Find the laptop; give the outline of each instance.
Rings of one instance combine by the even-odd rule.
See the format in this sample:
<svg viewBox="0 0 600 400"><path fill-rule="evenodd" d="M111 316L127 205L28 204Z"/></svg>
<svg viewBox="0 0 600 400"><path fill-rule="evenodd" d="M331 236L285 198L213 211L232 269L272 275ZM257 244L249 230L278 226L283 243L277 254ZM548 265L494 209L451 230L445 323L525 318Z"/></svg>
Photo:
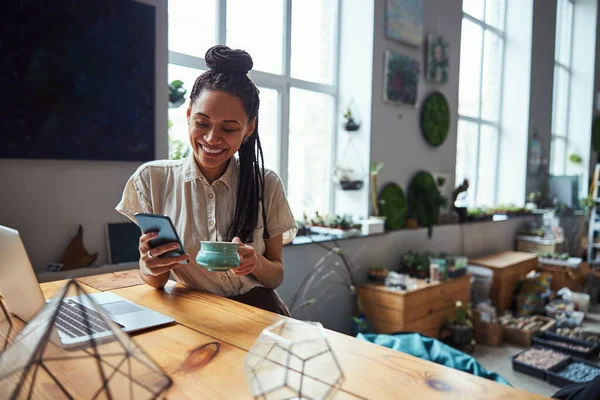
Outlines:
<svg viewBox="0 0 600 400"><path fill-rule="evenodd" d="M33 269L18 231L0 225L0 290L9 312L15 315L25 322L29 322L45 304L44 298ZM87 343L90 339L99 340L113 336L112 332L95 310L93 305L83 296L74 296L64 298L55 323L63 347L74 347ZM133 332L174 322L174 319L139 305L113 293L108 292L90 293L89 296L106 315L126 332Z"/></svg>

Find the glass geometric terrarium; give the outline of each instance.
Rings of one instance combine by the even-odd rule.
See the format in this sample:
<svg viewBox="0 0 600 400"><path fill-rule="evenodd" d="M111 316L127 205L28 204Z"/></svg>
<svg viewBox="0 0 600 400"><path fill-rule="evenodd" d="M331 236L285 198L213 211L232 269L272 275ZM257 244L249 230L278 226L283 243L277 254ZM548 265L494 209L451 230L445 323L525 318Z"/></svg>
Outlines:
<svg viewBox="0 0 600 400"><path fill-rule="evenodd" d="M91 399L154 399L159 397L172 385L172 381L118 325L107 317L105 313L88 295L76 281L71 280L51 302L43 307L38 313L11 342L4 352L0 353L0 397L14 398ZM77 337L76 329L89 333L82 342L68 344L70 336ZM77 296L78 302L62 302L68 296ZM64 325L68 320L71 324L69 334L65 333Z"/></svg>
<svg viewBox="0 0 600 400"><path fill-rule="evenodd" d="M321 324L286 319L278 322L264 329L253 345L245 359L244 363L246 374L253 396L257 399L330 399L334 396L345 379L341 367L326 338L324 330Z"/></svg>

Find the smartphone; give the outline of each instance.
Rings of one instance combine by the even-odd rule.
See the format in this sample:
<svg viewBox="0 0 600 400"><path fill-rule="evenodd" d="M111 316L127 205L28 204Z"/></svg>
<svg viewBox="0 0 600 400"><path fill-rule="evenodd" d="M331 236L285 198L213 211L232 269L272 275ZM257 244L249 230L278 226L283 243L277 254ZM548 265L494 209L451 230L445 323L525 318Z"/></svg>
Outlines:
<svg viewBox="0 0 600 400"><path fill-rule="evenodd" d="M185 254L183 244L179 237L170 217L165 215L142 213L136 213L134 216L138 225L143 233L154 232L158 232L158 236L150 241L150 247L153 248L168 243L175 242L179 243L179 248L163 254L159 257L176 257ZM181 262L186 265L189 261L188 260Z"/></svg>

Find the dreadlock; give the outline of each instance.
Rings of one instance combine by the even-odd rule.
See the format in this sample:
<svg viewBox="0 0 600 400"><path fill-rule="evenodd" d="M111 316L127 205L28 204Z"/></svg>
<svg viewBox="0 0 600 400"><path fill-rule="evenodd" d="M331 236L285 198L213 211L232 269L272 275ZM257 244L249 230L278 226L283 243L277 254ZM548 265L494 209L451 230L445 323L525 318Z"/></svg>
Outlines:
<svg viewBox="0 0 600 400"><path fill-rule="evenodd" d="M237 235L245 243L251 243L256 225L260 204L261 208L264 228L263 238L268 239L267 220L264 202L264 188L265 180L263 152L258 130L259 90L247 74L253 67L252 57L244 50L235 50L223 45L217 45L206 51L205 60L210 70L202 74L196 79L190 95L190 105L197 99L203 90L216 91L222 91L239 98L250 121L256 119L255 132L244 141L238 151L240 167L240 176L234 218L227 231L226 237L229 242Z"/></svg>

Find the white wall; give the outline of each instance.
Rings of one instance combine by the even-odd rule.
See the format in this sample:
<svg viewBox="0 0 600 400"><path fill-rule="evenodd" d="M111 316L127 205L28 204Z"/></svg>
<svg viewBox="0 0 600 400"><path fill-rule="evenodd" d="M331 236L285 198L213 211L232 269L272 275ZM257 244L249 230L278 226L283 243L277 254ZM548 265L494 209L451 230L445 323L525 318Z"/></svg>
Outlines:
<svg viewBox="0 0 600 400"><path fill-rule="evenodd" d="M454 182L456 153L456 139L458 100L458 88L462 6L462 0L424 0L424 36L430 33L440 35L449 42L449 60L448 83L443 85L431 84L423 79L425 47L414 48L386 39L384 27L385 15L385 0L375 0L375 21L373 53L373 95L370 159L375 163L383 161L385 164L379 176L379 185L383 186L387 182L392 181L400 185L405 191L413 175L420 170L432 172L449 173L449 182ZM421 73L417 103L417 109L407 105L398 106L383 103L384 54L387 49L395 51L418 60L421 66ZM419 125L419 107L426 95L437 89L446 96L450 107L451 123L448 138L440 147L434 148L427 144L422 136Z"/></svg>
<svg viewBox="0 0 600 400"><path fill-rule="evenodd" d="M43 160L15 160L5 159L0 161L0 187L2 191L0 198L0 224L19 230L34 267L39 270L49 263L58 261L70 240L76 234L79 223L84 227L84 242L89 253L100 252L96 264L101 265L108 262L105 235L106 223L125 220L114 209L119 200L126 181L140 163L128 162L65 161ZM168 101L167 70L167 3L159 0L144 0L144 2L157 5L156 63L156 158L166 158L168 154L167 141L167 105Z"/></svg>

